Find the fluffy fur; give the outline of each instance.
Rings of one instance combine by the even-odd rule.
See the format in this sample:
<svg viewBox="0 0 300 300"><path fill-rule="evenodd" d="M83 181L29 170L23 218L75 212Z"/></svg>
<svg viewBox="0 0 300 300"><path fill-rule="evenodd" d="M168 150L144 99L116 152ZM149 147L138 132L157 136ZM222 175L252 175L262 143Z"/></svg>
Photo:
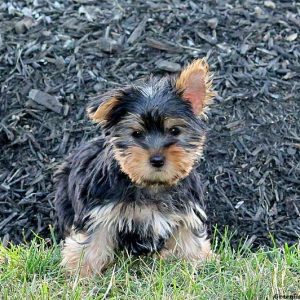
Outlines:
<svg viewBox="0 0 300 300"><path fill-rule="evenodd" d="M64 236L63 263L69 271L76 271L78 267L82 275L86 276L103 271L113 259L115 251L122 249L136 255L158 253L163 257L172 255L193 260L202 260L212 255L205 225L206 216L203 210L203 200L201 180L196 170L201 156L205 137L205 124L203 120L204 109L213 95L207 64L201 59L186 67L176 79L171 77L155 78L151 77L134 85L106 93L92 102L88 111L92 120L101 124L102 132L101 136L81 146L70 155L55 174L57 185L55 204L60 231ZM159 166L152 163L153 157L159 160Z"/></svg>

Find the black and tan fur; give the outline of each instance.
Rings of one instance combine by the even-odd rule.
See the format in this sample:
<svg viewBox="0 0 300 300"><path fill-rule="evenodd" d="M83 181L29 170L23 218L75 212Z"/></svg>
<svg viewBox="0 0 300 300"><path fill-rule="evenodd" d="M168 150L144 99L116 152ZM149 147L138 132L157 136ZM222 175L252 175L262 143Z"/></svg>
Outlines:
<svg viewBox="0 0 300 300"><path fill-rule="evenodd" d="M81 146L70 155L55 174L57 185L55 203L60 229L65 237L63 252L63 265L70 271L80 270L81 274L85 276L103 271L113 260L116 251L124 249L130 253L137 255L156 253L163 257L171 255L195 261L201 261L211 256L211 250L205 227L206 216L203 208L203 200L201 179L196 171L205 141L204 111L214 94L211 90L211 80L207 63L203 60L197 60L188 66L176 77L150 78L133 85L109 92L93 101L88 111L91 119L101 124L101 136Z"/></svg>

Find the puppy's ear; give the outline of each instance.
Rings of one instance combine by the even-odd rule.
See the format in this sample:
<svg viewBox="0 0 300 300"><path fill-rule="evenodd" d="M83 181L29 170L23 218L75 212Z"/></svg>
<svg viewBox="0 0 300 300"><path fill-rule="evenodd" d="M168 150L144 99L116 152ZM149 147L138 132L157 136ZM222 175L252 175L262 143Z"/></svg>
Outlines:
<svg viewBox="0 0 300 300"><path fill-rule="evenodd" d="M110 112L118 105L119 101L116 96L118 96L114 93L110 92L111 93L107 93L100 97L94 98L94 99L91 103L87 109L88 116L89 116L91 120L98 123L102 123L107 120L108 120Z"/></svg>
<svg viewBox="0 0 300 300"><path fill-rule="evenodd" d="M176 89L181 92L182 98L190 103L192 107L193 111L196 115L202 114L204 109L216 94L212 89L212 77L209 72L209 68L208 64L205 59L198 59L193 62L183 69L176 80Z"/></svg>

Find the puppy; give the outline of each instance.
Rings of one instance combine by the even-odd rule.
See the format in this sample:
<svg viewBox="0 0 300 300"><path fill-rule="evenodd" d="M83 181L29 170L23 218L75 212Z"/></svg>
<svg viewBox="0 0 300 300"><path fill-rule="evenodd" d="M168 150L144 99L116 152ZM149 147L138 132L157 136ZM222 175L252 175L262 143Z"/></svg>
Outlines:
<svg viewBox="0 0 300 300"><path fill-rule="evenodd" d="M68 271L74 272L79 268L81 276L86 276L102 272L113 260L116 251L124 250L134 255L146 255L156 253L163 257L170 255L195 261L203 261L212 255L205 225L206 215L203 209L202 183L196 170L202 153L205 140L205 130L204 113L207 106L215 94L211 87L211 78L208 65L204 59L194 61L174 77L168 76L160 78L151 77L135 84L111 91L93 101L88 109L89 117L101 126L99 137L81 146L70 155L55 174L56 188L55 205L59 227L65 238L62 263Z"/></svg>

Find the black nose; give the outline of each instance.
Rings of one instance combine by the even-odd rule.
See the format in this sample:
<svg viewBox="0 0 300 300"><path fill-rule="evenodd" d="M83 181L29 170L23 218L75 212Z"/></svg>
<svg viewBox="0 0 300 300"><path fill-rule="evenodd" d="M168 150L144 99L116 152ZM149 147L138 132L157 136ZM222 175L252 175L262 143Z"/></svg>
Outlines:
<svg viewBox="0 0 300 300"><path fill-rule="evenodd" d="M158 168L163 166L165 161L165 157L163 155L157 154L150 157L150 162L152 166Z"/></svg>

